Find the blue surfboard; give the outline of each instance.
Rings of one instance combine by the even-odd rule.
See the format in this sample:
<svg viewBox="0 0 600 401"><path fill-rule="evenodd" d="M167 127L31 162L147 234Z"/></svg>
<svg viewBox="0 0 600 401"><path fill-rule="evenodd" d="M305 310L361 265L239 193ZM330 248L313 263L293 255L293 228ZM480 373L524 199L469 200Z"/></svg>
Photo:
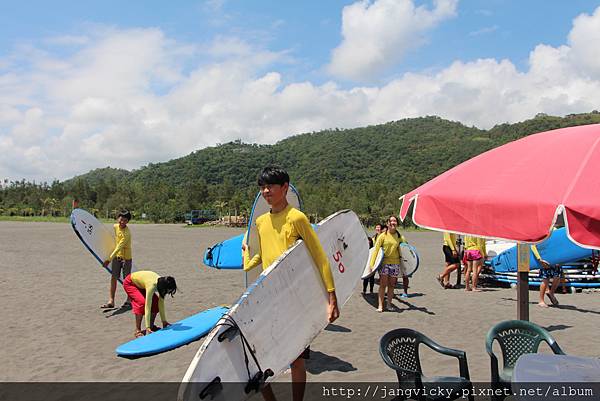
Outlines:
<svg viewBox="0 0 600 401"><path fill-rule="evenodd" d="M203 258L203 262L206 266L221 269L242 269L242 250L241 250L244 234L240 234L224 241L216 244L206 250Z"/></svg>
<svg viewBox="0 0 600 401"><path fill-rule="evenodd" d="M537 245L537 249L542 259L547 261L551 264L560 264L574 262L591 256L591 250L583 248L570 241L567 235L565 228L560 228L553 231L549 238ZM486 263L497 273L506 272L517 272L517 247L515 246L499 254ZM540 267L532 252L530 258L530 269L536 269Z"/></svg>
<svg viewBox="0 0 600 401"><path fill-rule="evenodd" d="M224 314L228 311L228 308L222 306L206 310L202 312L177 322L167 327L155 332L120 345L116 350L117 355L126 358L134 358L152 355L171 350L196 340L207 334Z"/></svg>

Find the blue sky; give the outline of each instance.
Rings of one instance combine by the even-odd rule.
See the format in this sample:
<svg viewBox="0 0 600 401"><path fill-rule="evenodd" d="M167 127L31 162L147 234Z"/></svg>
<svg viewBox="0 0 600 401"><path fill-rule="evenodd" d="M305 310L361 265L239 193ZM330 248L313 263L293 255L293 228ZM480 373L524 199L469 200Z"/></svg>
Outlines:
<svg viewBox="0 0 600 401"><path fill-rule="evenodd" d="M44 180L67 178L97 167L111 166L131 169L187 154L196 149L235 139L270 144L294 134L336 127L354 127L431 114L484 128L530 118L540 112L557 115L600 109L600 10L600 2L577 0L487 0L461 0L281 1L212 0L167 2L161 1L28 1L8 3L0 14L0 152L9 156L0 161L0 177Z"/></svg>

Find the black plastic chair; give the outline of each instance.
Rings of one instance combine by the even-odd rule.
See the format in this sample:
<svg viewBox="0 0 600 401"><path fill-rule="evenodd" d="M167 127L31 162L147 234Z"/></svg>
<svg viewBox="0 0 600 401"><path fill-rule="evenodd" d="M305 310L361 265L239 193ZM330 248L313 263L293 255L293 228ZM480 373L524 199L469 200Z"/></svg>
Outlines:
<svg viewBox="0 0 600 401"><path fill-rule="evenodd" d="M541 343L546 342L554 353L564 355L564 353L556 341L546 330L532 322L520 320L510 320L498 323L489 330L486 337L486 349L491 361L491 384L493 389L503 389L511 387L513 369L519 357L525 354L533 353L537 353ZM498 357L494 354L492 346L494 341L498 342L501 349L503 361L503 368L499 370ZM495 397L495 399L501 399L505 397Z"/></svg>
<svg viewBox="0 0 600 401"><path fill-rule="evenodd" d="M441 346L421 333L411 329L402 328L390 331L383 336L380 341L380 354L386 364L396 372L400 388L404 390L411 389L426 389L428 394L411 394L419 400L428 400L455 399L463 397L467 389L469 393L469 400L473 400L472 391L473 387L469 375L466 352ZM422 371L419 354L419 347L422 343L438 353L458 358L459 363L460 377L442 376L429 377L424 375ZM446 394L436 394L438 391L428 391L442 388L446 391L453 390L450 397ZM405 397L398 397L404 400Z"/></svg>

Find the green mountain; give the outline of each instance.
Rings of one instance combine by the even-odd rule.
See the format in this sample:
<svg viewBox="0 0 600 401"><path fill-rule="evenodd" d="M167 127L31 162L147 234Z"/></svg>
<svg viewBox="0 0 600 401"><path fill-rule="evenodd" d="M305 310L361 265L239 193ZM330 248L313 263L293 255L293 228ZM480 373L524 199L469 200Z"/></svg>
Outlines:
<svg viewBox="0 0 600 401"><path fill-rule="evenodd" d="M247 144L237 141L195 151L186 156L163 163L153 163L132 171L109 168L97 169L61 183L28 186L28 197L18 197L26 183L13 184L0 190L0 213L25 207L35 210L41 206L31 199L31 186L40 187L40 197L57 196L58 203L65 203L65 198L78 198L80 206L108 214L122 207L132 209L138 217L144 212L153 221L180 221L186 209L218 209L222 213L247 213L257 190L256 175L267 164L278 164L288 170L304 201L306 211L317 219L341 208L351 208L359 213L366 222L370 223L398 211L400 195L454 166L476 155L510 141L538 132L569 126L600 123L600 113L595 112L558 117L541 114L532 119L514 124L500 124L489 130L483 130L433 116L395 121L384 124L352 129L335 129L292 136L273 145Z"/></svg>

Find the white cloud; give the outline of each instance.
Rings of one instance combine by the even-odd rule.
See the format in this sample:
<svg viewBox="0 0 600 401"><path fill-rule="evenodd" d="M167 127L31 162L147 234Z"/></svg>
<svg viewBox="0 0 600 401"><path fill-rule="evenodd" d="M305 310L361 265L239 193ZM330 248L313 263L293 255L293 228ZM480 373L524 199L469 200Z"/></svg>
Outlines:
<svg viewBox="0 0 600 401"><path fill-rule="evenodd" d="M397 64L408 51L422 45L425 41L425 34L442 21L455 15L458 0L435 0L433 9L429 9L425 6L416 7L413 0L377 0L373 2L363 0L343 8L342 25L343 42L332 52L332 58L328 68L329 72L335 76L358 81L369 81L391 67Z"/></svg>
<svg viewBox="0 0 600 401"><path fill-rule="evenodd" d="M497 25L493 25L495 26L485 27L475 31L469 32L469 36L479 36L492 33L498 30L498 26Z"/></svg>
<svg viewBox="0 0 600 401"><path fill-rule="evenodd" d="M591 15L583 14L577 17L574 21L573 28L569 34L569 41L572 51L572 56L585 73L594 78L600 78L600 48L597 43L600 43L600 7Z"/></svg>
<svg viewBox="0 0 600 401"><path fill-rule="evenodd" d="M575 19L566 44L556 47L540 44L531 50L527 69L521 71L509 60L483 59L455 62L436 72L408 73L381 86L362 86L346 89L331 81L318 85L307 81L288 83L285 76L273 66L289 61L287 52L271 52L235 38L217 38L212 43L193 45L176 42L157 29L97 30L87 35L90 39L65 58L44 47L20 46L0 70L0 178L62 179L107 165L130 169L184 155L200 148L237 139L249 142L273 143L290 135L335 127L348 128L425 115L435 115L484 128L500 123L521 121L541 112L557 115L600 109L600 79L595 47L584 39L600 36L597 11L592 15L582 15Z"/></svg>

